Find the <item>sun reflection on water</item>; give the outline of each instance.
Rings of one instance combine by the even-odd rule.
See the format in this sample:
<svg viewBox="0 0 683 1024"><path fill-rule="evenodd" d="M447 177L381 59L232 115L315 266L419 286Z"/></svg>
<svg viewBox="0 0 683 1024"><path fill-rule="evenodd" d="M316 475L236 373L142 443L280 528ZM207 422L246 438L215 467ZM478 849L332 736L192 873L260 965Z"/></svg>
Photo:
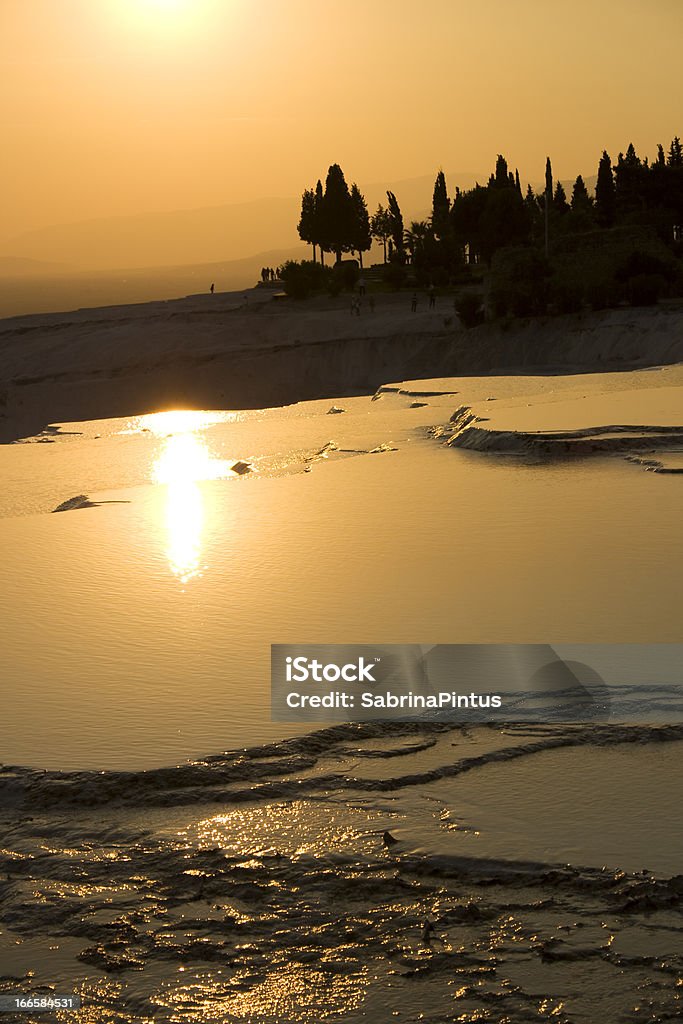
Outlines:
<svg viewBox="0 0 683 1024"><path fill-rule="evenodd" d="M165 522L167 535L167 555L172 573L184 584L203 574L202 543L206 514L205 503L206 497L200 485L201 481L230 478L237 475L232 469L233 462L213 457L207 442L195 432L223 420L227 415L182 410L158 413L140 417L137 428L164 437L163 445L153 464L152 477L155 482L166 486Z"/></svg>
<svg viewBox="0 0 683 1024"><path fill-rule="evenodd" d="M238 419L239 415L235 413L216 411L188 410L167 410L160 412L141 415L128 422L122 433L127 434L150 432L158 436L165 436L175 433L187 433L193 431L201 430L219 423L230 422Z"/></svg>

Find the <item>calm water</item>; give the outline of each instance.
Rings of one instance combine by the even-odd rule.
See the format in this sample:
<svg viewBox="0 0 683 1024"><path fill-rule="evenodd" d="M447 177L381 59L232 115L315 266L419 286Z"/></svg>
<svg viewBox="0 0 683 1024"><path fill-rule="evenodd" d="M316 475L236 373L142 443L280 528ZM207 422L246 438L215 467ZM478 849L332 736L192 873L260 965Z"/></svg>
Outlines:
<svg viewBox="0 0 683 1024"><path fill-rule="evenodd" d="M425 431L474 397L508 399L548 382L495 378L460 383L458 395L339 399L345 414L328 416L329 402L251 413L176 413L129 420L64 425L41 440L0 448L1 679L0 760L7 764L95 770L63 774L17 767L1 770L3 990L42 985L83 996L81 1020L222 1022L225 1018L311 1024L325 1020L477 1019L493 1005L509 1019L631 1020L635 1005L672 1020L681 1008L675 974L660 969L680 957L680 885L681 813L681 725L448 727L435 723L383 723L300 736L244 756L237 748L293 735L295 728L269 722L269 659L271 642L545 642L679 641L681 595L680 476L657 476L619 458L543 466L445 449ZM85 493L97 504L51 515L52 508ZM565 378L553 388L586 388L586 378ZM425 917L435 924L434 942L422 939ZM252 463L253 474L232 471L236 458ZM644 686L642 699L659 706L661 695ZM161 769L207 753L209 760ZM143 775L105 770L147 768Z"/></svg>
<svg viewBox="0 0 683 1024"><path fill-rule="evenodd" d="M338 400L346 414L327 416L331 402L309 403L284 410L230 414L170 414L127 420L65 425L46 441L6 446L0 452L4 486L0 528L3 714L0 729L2 762L48 767L148 767L255 743L296 730L269 723L269 653L271 642L663 642L680 640L681 571L680 478L655 476L619 459L542 467L444 449L425 433L471 397L522 393L529 379L467 381L470 393L419 399L427 404L413 409L410 395ZM104 504L51 515L49 510L79 493ZM239 477L230 468L237 458L251 462L257 472ZM380 444L395 449L362 455Z"/></svg>

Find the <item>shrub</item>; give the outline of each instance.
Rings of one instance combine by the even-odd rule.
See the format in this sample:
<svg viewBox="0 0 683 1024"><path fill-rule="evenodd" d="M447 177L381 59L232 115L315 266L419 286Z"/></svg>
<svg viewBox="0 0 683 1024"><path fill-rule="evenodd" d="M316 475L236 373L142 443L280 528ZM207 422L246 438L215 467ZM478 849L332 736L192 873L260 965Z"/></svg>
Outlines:
<svg viewBox="0 0 683 1024"><path fill-rule="evenodd" d="M332 279L338 287L337 287L336 295L342 290L353 291L360 277L359 265L356 260L347 260L339 262L335 265L332 271Z"/></svg>
<svg viewBox="0 0 683 1024"><path fill-rule="evenodd" d="M319 264L304 260L300 262L290 260L284 263L279 272L285 293L289 296L296 299L304 299L314 292L323 290L332 274L330 269Z"/></svg>

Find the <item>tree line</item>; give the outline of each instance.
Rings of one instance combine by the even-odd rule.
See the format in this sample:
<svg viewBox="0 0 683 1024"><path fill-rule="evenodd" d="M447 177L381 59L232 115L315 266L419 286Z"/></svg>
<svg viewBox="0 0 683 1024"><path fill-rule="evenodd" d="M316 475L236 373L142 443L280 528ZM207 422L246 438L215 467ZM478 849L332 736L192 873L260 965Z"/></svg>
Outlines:
<svg viewBox="0 0 683 1024"><path fill-rule="evenodd" d="M640 157L631 143L614 164L605 150L599 161L594 195L590 193L581 174L576 177L569 197L560 181L555 181L550 157L546 162L544 187L536 193L530 185L523 192L518 171L510 168L504 156L499 154L487 183L449 195L444 172L440 169L435 178L430 217L405 225L397 195L387 190L387 200L369 217L366 200L355 183L349 188L339 164L329 166L324 188L321 181L303 193L298 231L302 240L313 246L313 262L324 262L326 253L334 253L338 264L346 253L356 253L361 267L364 255L371 247L373 239L381 245L387 279L398 285L410 274L414 284L433 283L440 286L462 280L465 273L478 265L492 269L499 253L522 249L534 275L543 262L542 276L549 278L549 264L577 245L576 240L599 234L601 247L622 244L625 229L643 232L658 240L675 259L683 252L683 153L679 136L673 139L667 151L659 144L655 160ZM661 270L650 259L649 268ZM640 262L647 272L648 261Z"/></svg>

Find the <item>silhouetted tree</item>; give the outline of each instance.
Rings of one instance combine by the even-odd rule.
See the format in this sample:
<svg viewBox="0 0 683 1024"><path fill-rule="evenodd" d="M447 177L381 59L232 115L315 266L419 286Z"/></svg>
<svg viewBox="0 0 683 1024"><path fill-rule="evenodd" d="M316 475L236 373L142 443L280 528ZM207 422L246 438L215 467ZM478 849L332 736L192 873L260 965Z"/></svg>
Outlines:
<svg viewBox="0 0 683 1024"><path fill-rule="evenodd" d="M508 170L508 163L500 153L497 157L495 171L495 175L491 178L490 183L500 188L505 188L510 184Z"/></svg>
<svg viewBox="0 0 683 1024"><path fill-rule="evenodd" d="M450 201L448 197L445 176L443 170L439 170L436 178L433 192L432 213L432 228L436 237L440 239L446 238L449 232L450 220L449 222Z"/></svg>
<svg viewBox="0 0 683 1024"><path fill-rule="evenodd" d="M589 194L582 176L578 175L573 186L570 207L570 214L567 220L567 229L571 232L587 232L595 227L594 211L592 198Z"/></svg>
<svg viewBox="0 0 683 1024"><path fill-rule="evenodd" d="M527 243L531 237L532 221L526 204L517 188L515 176L509 172L505 158L498 154L495 173L491 175L486 188L479 185L468 192L457 195L452 207L451 220L455 241L469 248L470 259L480 257L490 263L495 252L502 247Z"/></svg>
<svg viewBox="0 0 683 1024"><path fill-rule="evenodd" d="M574 183L572 191L571 205L572 211L591 209L593 204L586 187L583 177L579 174Z"/></svg>
<svg viewBox="0 0 683 1024"><path fill-rule="evenodd" d="M648 176L648 169L641 161L637 155L634 146L630 143L625 154L619 153L617 164L614 170L616 208L618 215L622 218L642 211L646 205L646 195Z"/></svg>
<svg viewBox="0 0 683 1024"><path fill-rule="evenodd" d="M391 240L393 244L393 254L399 262L404 262L404 227L402 214L398 202L394 193L387 190L388 208L391 224Z"/></svg>
<svg viewBox="0 0 683 1024"><path fill-rule="evenodd" d="M545 178L545 195L549 205L553 196L553 177L550 157L547 157L546 161Z"/></svg>
<svg viewBox="0 0 683 1024"><path fill-rule="evenodd" d="M527 220L529 227L529 236L531 243L540 244L543 236L543 198L535 195L533 191L532 186L528 183L526 194L523 201Z"/></svg>
<svg viewBox="0 0 683 1024"><path fill-rule="evenodd" d="M361 269L363 265L363 252L371 249L372 236L366 201L355 182L351 188L350 196L353 213L353 251L358 252Z"/></svg>
<svg viewBox="0 0 683 1024"><path fill-rule="evenodd" d="M301 213L298 228L299 237L305 242L312 245L313 249L313 262L316 263L316 249L318 242L316 227L316 201L315 190L311 189L304 191L302 198Z"/></svg>
<svg viewBox="0 0 683 1024"><path fill-rule="evenodd" d="M683 166L683 152L680 139L677 135L672 141L667 160L667 165L671 167L679 167Z"/></svg>
<svg viewBox="0 0 683 1024"><path fill-rule="evenodd" d="M323 243L324 227L324 196L322 182L318 178L315 191L315 233L320 250L321 263L324 267L324 253L325 251Z"/></svg>
<svg viewBox="0 0 683 1024"><path fill-rule="evenodd" d="M425 221L412 221L410 227L404 231L404 242L410 254L412 263L419 262L424 253L425 244L430 234L430 225Z"/></svg>
<svg viewBox="0 0 683 1024"><path fill-rule="evenodd" d="M566 193L562 183L558 181L556 185L553 197L553 210L558 214L563 215L569 211L569 205L567 202Z"/></svg>
<svg viewBox="0 0 683 1024"><path fill-rule="evenodd" d="M387 259L387 243L392 235L392 220L389 211L379 204L377 210L371 220L371 232L373 237L382 243L383 247L383 260L386 265Z"/></svg>
<svg viewBox="0 0 683 1024"><path fill-rule="evenodd" d="M323 206L324 215L323 224L325 248L335 253L338 262L341 261L342 253L351 251L354 243L354 211L348 187L346 183L342 169L338 164L332 164L329 169L326 181Z"/></svg>
<svg viewBox="0 0 683 1024"><path fill-rule="evenodd" d="M615 188L611 160L607 152L604 150L599 163L595 196L595 206L598 223L605 227L611 227L614 223L616 212L616 201Z"/></svg>

